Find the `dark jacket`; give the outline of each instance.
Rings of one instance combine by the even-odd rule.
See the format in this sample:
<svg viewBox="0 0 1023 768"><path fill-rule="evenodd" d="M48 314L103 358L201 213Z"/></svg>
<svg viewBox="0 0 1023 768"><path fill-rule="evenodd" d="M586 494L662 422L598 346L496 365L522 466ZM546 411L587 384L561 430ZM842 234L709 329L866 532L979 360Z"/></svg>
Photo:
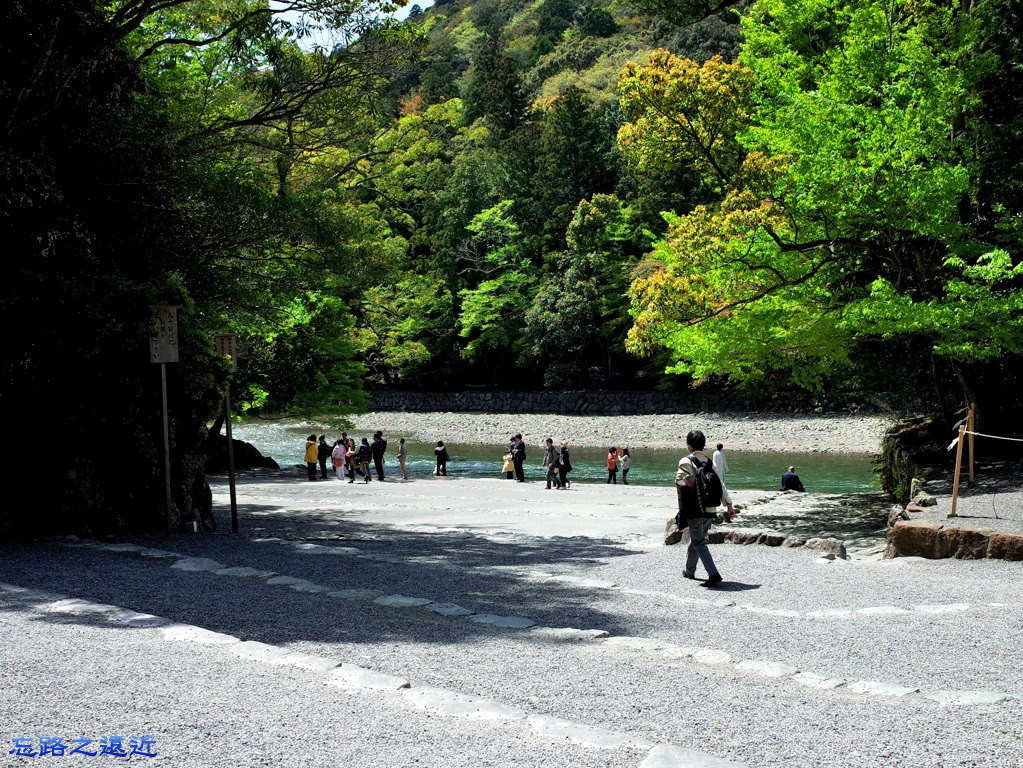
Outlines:
<svg viewBox="0 0 1023 768"><path fill-rule="evenodd" d="M385 454L387 446L387 441L378 437L373 440L372 445L372 453L375 458L383 457Z"/></svg>
<svg viewBox="0 0 1023 768"><path fill-rule="evenodd" d="M785 472L781 478L781 490L785 491L789 490L801 492L805 492L805 489L798 475L793 472Z"/></svg>

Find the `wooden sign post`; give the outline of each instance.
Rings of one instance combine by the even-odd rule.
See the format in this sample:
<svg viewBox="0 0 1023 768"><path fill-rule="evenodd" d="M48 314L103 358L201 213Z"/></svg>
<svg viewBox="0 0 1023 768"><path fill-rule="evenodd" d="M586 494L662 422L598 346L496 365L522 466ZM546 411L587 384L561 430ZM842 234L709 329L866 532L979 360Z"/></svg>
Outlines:
<svg viewBox="0 0 1023 768"><path fill-rule="evenodd" d="M225 394L225 413L226 435L228 450L228 461L232 532L237 534L239 530L237 507L233 445L230 396L230 386L231 382L229 379ZM215 346L217 354L230 358L232 372L237 371L237 334L217 334L215 338Z"/></svg>
<svg viewBox="0 0 1023 768"><path fill-rule="evenodd" d="M962 424L959 427L959 434L957 442L957 450L955 470L951 508L947 515L948 518L957 517L956 510L960 484L963 450L964 434L966 430L966 425Z"/></svg>
<svg viewBox="0 0 1023 768"><path fill-rule="evenodd" d="M176 307L171 306L152 306L153 317L150 339L150 363L159 363L161 369L163 429L164 445L165 505L165 534L170 537L171 529L170 525L172 501L171 493L169 421L166 364L179 362Z"/></svg>

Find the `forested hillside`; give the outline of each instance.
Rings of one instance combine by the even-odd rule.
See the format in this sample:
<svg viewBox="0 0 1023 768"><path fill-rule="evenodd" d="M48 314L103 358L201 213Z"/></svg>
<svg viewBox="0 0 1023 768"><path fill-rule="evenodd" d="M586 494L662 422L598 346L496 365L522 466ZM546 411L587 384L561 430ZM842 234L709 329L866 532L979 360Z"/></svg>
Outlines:
<svg viewBox="0 0 1023 768"><path fill-rule="evenodd" d="M4 327L0 403L25 451L6 445L8 466L47 443L61 446L51 490L63 511L54 526L152 523L160 494L160 376L146 357L151 304L179 306L181 363L171 367L175 494L182 509L202 490L202 442L230 379L228 366L212 352L213 333L236 332L243 357L229 384L240 412L358 408L366 387L665 388L690 386L863 391L923 397L948 417L968 399L1006 427L1019 414L1023 299L1023 151L1021 19L1018 2L985 0L963 5L937 0L671 0L442 2L399 23L384 14L395 6L373 0L17 0L4 6L0 108L4 129L0 223L10 273L0 307ZM39 525L8 514L5 524Z"/></svg>

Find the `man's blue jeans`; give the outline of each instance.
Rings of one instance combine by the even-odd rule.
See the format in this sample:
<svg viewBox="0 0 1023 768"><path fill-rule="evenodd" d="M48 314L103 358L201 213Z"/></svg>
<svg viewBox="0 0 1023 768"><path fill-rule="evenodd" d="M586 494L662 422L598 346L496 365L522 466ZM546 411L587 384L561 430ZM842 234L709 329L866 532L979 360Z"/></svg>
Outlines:
<svg viewBox="0 0 1023 768"><path fill-rule="evenodd" d="M688 525L690 536L690 543L688 544L685 575L694 576L698 558L702 562L708 576L712 576L718 573L709 549L706 543L706 537L713 522L713 518L688 518Z"/></svg>

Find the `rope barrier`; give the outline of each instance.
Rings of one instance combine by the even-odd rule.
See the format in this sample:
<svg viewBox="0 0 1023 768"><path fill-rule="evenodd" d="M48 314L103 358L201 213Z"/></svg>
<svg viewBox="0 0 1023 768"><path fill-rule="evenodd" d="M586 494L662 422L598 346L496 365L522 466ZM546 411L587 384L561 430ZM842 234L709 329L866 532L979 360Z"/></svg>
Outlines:
<svg viewBox="0 0 1023 768"><path fill-rule="evenodd" d="M1023 438L1014 438L987 434L965 430L963 430L963 435L971 435L995 439L1018 442L1023 442ZM947 448L949 451L956 447L959 441L958 435L949 445Z"/></svg>

